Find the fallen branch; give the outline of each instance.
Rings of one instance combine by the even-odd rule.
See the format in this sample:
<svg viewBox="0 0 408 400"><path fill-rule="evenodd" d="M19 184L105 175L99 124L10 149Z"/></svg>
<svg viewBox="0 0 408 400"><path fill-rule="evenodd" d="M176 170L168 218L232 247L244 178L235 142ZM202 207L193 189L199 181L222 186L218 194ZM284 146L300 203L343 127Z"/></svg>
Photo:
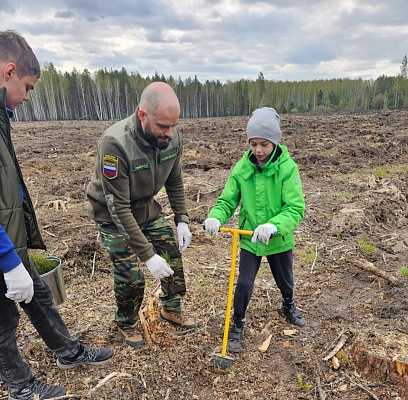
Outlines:
<svg viewBox="0 0 408 400"><path fill-rule="evenodd" d="M216 266L200 266L200 268L205 269L209 269L214 271L215 273L216 269L218 271L230 271L230 269L228 268L220 268Z"/></svg>
<svg viewBox="0 0 408 400"><path fill-rule="evenodd" d="M266 289L267 296L268 300L269 306L273 306L272 305L268 289Z"/></svg>
<svg viewBox="0 0 408 400"><path fill-rule="evenodd" d="M358 260L354 260L354 263L358 268L371 273L375 275L384 279L393 284L397 284L399 283L398 279L375 267L374 264L365 260L364 261Z"/></svg>
<svg viewBox="0 0 408 400"><path fill-rule="evenodd" d="M57 237L58 236L50 232L48 232L45 228L44 231L45 232L49 235L53 237Z"/></svg>
<svg viewBox="0 0 408 400"><path fill-rule="evenodd" d="M335 385L345 381L345 379L344 377L340 377L340 378L336 380L325 384L321 384L319 378L316 378L319 380L319 384L322 391L323 391L323 387L329 387L330 389ZM308 398L307 396L311 395L311 394L316 392L316 390L318 390L317 384L316 382L316 387L313 387L313 389L306 393L305 394L304 398ZM324 396L324 391L323 394ZM320 398L319 400L321 400Z"/></svg>
<svg viewBox="0 0 408 400"><path fill-rule="evenodd" d="M93 223L86 223L82 224L71 227L69 228L73 230L76 229L87 226L91 226L95 227L95 224Z"/></svg>
<svg viewBox="0 0 408 400"><path fill-rule="evenodd" d="M92 269L91 277L95 276L94 275L95 269L96 255L96 251L95 251L93 256ZM98 242L99 237L100 233L100 231L98 231L96 242Z"/></svg>
<svg viewBox="0 0 408 400"><path fill-rule="evenodd" d="M185 336L191 333L192 333L196 334L199 330L200 332L200 328L192 328L188 329L178 330L171 333L171 337L174 338L180 337L181 336Z"/></svg>
<svg viewBox="0 0 408 400"><path fill-rule="evenodd" d="M87 394L88 397L107 382L112 379L114 378L125 377L129 378L133 376L132 375L127 373L124 373L112 372L100 381L96 386L89 390L89 391Z"/></svg>
<svg viewBox="0 0 408 400"><path fill-rule="evenodd" d="M95 251L93 256L92 267L91 278L93 278L95 270L96 255L96 251Z"/></svg>
<svg viewBox="0 0 408 400"><path fill-rule="evenodd" d="M319 400L325 400L326 397L325 396L324 392L320 383L320 379L318 376L316 379L316 387L318 395Z"/></svg>
<svg viewBox="0 0 408 400"><path fill-rule="evenodd" d="M350 377L346 374L343 375L348 378L351 383L352 383L361 389L366 392L371 396L373 400L379 400L379 398L377 396L364 386L356 382Z"/></svg>
<svg viewBox="0 0 408 400"><path fill-rule="evenodd" d="M313 273L314 271L315 264L317 259L318 253L318 247L316 243L315 250L315 256L311 266L310 273Z"/></svg>
<svg viewBox="0 0 408 400"><path fill-rule="evenodd" d="M333 349L332 351L325 356L323 358L324 361L326 361L330 359L337 354L338 351L343 347L346 342L348 338L348 335L342 333L340 337L340 339L338 343Z"/></svg>

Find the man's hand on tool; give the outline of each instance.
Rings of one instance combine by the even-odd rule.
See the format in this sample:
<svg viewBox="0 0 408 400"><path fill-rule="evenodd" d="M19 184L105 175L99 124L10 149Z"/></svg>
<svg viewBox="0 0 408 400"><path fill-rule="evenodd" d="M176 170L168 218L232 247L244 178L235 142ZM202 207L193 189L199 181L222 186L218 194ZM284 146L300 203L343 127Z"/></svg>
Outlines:
<svg viewBox="0 0 408 400"><path fill-rule="evenodd" d="M33 281L31 277L25 267L21 262L18 266L8 272L4 272L4 279L7 287L7 291L5 295L7 297L11 300L18 302L30 303L32 299L34 292Z"/></svg>
<svg viewBox="0 0 408 400"><path fill-rule="evenodd" d="M179 247L180 251L185 251L191 242L192 236L187 223L183 222L179 222L177 226L177 228Z"/></svg>
<svg viewBox="0 0 408 400"><path fill-rule="evenodd" d="M219 234L220 225L220 221L218 219L214 218L207 218L204 222L204 228L206 232L206 235L211 236L215 236Z"/></svg>
<svg viewBox="0 0 408 400"><path fill-rule="evenodd" d="M156 254L155 255L146 261L145 262L146 265L149 270L155 279L162 279L174 274L174 272L170 267L164 258Z"/></svg>
<svg viewBox="0 0 408 400"><path fill-rule="evenodd" d="M254 232L251 241L252 242L254 243L259 241L267 245L271 237L272 237L277 233L277 229L275 225L268 223L260 225L254 230Z"/></svg>

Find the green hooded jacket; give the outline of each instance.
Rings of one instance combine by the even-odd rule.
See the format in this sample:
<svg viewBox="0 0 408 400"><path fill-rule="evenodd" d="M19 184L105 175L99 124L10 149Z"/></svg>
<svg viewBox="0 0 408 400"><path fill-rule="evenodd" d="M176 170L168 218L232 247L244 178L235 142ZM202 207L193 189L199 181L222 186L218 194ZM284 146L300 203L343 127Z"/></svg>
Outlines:
<svg viewBox="0 0 408 400"><path fill-rule="evenodd" d="M222 192L208 215L209 218L217 218L223 226L229 220L241 202L239 214L239 229L254 231L260 224L270 223L276 225L277 233L266 245L260 242L252 244L250 235L241 235L240 240L240 247L259 256L264 256L283 252L292 249L295 245L293 230L297 228L304 216L305 204L300 177L297 165L290 156L286 147L278 144L267 163L261 166L256 165L251 160L254 156L251 150L246 151L242 158L234 167L228 179Z"/></svg>
<svg viewBox="0 0 408 400"><path fill-rule="evenodd" d="M5 87L0 87L0 223L3 228L14 245L15 250L25 266L29 271L30 266L27 248L46 250L36 219L34 208L27 189L24 183L22 173L16 157L11 138L11 131L10 120L6 108L6 91ZM20 186L23 192L24 196L23 202L21 198Z"/></svg>

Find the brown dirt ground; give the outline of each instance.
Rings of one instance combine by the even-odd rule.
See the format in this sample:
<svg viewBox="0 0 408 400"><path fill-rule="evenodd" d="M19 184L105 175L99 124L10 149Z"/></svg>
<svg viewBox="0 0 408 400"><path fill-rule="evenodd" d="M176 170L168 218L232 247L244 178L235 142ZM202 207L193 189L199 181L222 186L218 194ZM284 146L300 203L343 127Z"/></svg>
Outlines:
<svg viewBox="0 0 408 400"><path fill-rule="evenodd" d="M34 203L49 252L63 259L67 299L59 308L71 332L90 345L106 345L115 348L115 360L100 367L85 367L64 371L56 368L55 357L46 347L23 314L18 335L22 353L36 374L56 384L67 385L84 398L111 399L408 399L408 313L407 280L398 270L408 266L407 190L408 172L408 112L382 112L365 114L303 115L282 115L283 141L300 168L307 205L306 217L296 232L297 243L294 260L296 300L308 321L306 329L295 329L279 313L281 299L266 263L262 264L248 312L243 351L238 355L228 374L215 370L213 354L221 351L231 256L232 237L227 233L211 239L204 235L201 224L222 188L232 167L247 148L245 135L246 117L181 120L180 125L185 141L184 163L186 191L192 224L193 241L183 257L188 287L184 309L201 324L196 332L180 332L157 321L156 282L147 274L145 325L151 337L151 342L139 350L123 347L113 323L114 305L113 286L109 261L97 235L97 230L87 216L85 190L94 167L96 140L111 122L72 121L60 122L14 123L13 137L17 153ZM266 353L257 349L270 334L272 338ZM326 358L339 342L344 344L334 358ZM164 195L159 197L171 221L171 211ZM378 271L364 271L363 266L374 266ZM105 377L109 379L96 388ZM228 226L235 227L233 218Z"/></svg>

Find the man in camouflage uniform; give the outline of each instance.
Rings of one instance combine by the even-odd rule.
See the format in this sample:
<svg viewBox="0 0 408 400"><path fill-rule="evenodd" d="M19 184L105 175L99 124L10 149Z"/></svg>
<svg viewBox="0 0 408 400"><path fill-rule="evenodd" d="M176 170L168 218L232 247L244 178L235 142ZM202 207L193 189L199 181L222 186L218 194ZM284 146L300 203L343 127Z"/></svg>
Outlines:
<svg viewBox="0 0 408 400"><path fill-rule="evenodd" d="M103 244L110 254L114 273L114 288L117 306L115 320L124 343L133 347L143 347L144 341L137 327L139 309L143 300L145 283L144 275L139 262L144 262L153 276L160 279L162 290L161 299L163 305L159 315L160 319L184 329L192 329L196 327L195 323L184 316L181 311L181 300L186 291L181 252L189 246L192 236L188 227L189 219L186 207L181 165L182 141L177 126L179 120L180 106L174 91L170 86L162 82L154 82L147 86L142 93L139 105L135 113L131 116L114 124L104 132L98 143L96 167L94 175L86 190L89 203L89 215L95 220L100 231ZM172 227L161 213L162 208L154 197L164 187L168 196L177 228L179 246L177 246Z"/></svg>

